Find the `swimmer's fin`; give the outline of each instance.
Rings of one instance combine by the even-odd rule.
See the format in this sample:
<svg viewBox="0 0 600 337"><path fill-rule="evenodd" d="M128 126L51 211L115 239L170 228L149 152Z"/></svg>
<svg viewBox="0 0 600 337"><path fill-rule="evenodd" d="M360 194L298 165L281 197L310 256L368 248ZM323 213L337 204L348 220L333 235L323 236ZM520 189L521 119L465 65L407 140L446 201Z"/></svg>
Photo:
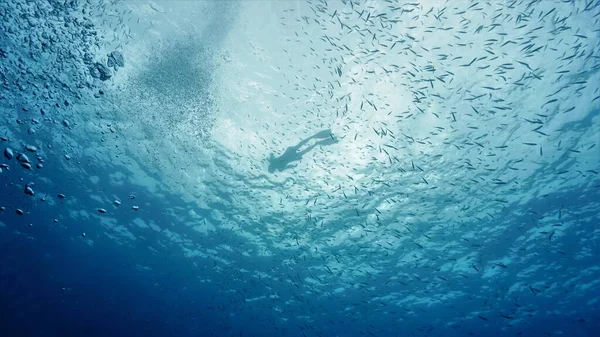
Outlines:
<svg viewBox="0 0 600 337"><path fill-rule="evenodd" d="M335 144L339 142L337 139L331 137L326 139L325 139L318 142L317 141L317 145L323 146L324 145L331 145Z"/></svg>
<svg viewBox="0 0 600 337"><path fill-rule="evenodd" d="M316 138L326 138L330 137L331 133L331 131L330 129L326 129L326 130L321 131L314 135L313 137Z"/></svg>

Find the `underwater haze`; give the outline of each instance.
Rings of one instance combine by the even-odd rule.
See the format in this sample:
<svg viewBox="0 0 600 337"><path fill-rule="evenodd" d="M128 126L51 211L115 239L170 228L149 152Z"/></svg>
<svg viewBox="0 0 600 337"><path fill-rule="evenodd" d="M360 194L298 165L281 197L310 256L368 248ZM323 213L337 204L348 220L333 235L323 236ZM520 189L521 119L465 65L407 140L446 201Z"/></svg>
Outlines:
<svg viewBox="0 0 600 337"><path fill-rule="evenodd" d="M598 336L600 314L600 0L377 0L245 1L2 0L0 8L0 336L144 336L299 336L347 337L436 336Z"/></svg>

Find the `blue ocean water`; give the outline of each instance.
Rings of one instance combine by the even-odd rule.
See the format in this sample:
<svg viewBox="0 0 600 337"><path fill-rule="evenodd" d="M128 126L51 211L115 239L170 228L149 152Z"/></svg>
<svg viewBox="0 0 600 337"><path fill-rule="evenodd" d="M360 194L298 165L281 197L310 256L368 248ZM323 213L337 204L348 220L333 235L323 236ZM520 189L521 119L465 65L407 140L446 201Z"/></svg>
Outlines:
<svg viewBox="0 0 600 337"><path fill-rule="evenodd" d="M0 2L0 294L0 336L597 336L600 326L600 0L383 1L47 1L4 0Z"/></svg>

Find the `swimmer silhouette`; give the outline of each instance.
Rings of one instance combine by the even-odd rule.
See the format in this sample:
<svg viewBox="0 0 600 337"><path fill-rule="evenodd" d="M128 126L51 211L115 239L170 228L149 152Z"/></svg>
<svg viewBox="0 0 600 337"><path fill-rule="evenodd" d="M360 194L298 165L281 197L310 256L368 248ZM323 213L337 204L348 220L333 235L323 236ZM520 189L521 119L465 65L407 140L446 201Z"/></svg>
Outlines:
<svg viewBox="0 0 600 337"><path fill-rule="evenodd" d="M297 145L288 147L281 156L275 157L272 153L270 153L268 170L271 174L275 171L282 171L289 168L295 167L296 166L287 166L292 162L301 160L303 155L319 145L331 145L338 142L332 135L330 128L319 132L312 136L300 141ZM320 141L316 142L300 152L299 149L312 139L323 139Z"/></svg>

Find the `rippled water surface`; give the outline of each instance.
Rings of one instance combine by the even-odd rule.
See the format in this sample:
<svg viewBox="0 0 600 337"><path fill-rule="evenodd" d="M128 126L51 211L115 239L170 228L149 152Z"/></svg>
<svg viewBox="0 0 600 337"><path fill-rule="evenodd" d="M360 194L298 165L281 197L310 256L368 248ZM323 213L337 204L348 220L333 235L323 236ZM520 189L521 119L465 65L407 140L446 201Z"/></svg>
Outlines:
<svg viewBox="0 0 600 337"><path fill-rule="evenodd" d="M0 298L1 336L592 336L600 327L600 0L377 1L37 1L9 0L0 2Z"/></svg>

